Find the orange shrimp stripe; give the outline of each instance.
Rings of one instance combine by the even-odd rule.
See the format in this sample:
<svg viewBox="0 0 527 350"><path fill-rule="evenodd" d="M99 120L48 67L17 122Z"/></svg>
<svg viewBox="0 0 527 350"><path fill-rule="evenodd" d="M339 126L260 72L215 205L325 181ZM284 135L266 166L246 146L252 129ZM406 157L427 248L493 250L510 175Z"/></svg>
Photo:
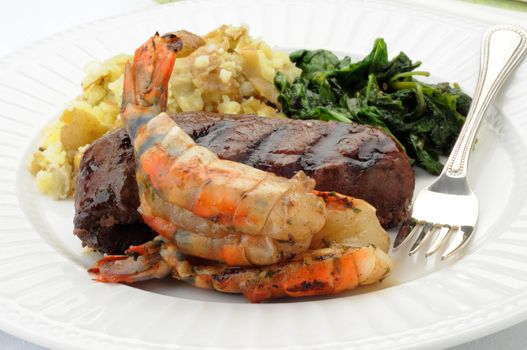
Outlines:
<svg viewBox="0 0 527 350"><path fill-rule="evenodd" d="M249 211L245 207L242 211L238 208L241 198L241 194L234 192L219 191L217 186L210 185L205 187L198 195L193 206L190 202L184 209L190 210L196 215L205 218L213 218L219 223L225 225L239 224L256 224L262 219L258 216L253 217L248 215ZM192 178L188 169L175 166L172 158L157 144L144 152L140 158L140 162L143 172L149 179L153 187L157 190L161 191L172 188L181 188L197 180ZM198 182L206 183L208 178L214 178L217 180L218 176L224 177L226 182L229 179L234 180L238 174L210 173L205 169Z"/></svg>
<svg viewBox="0 0 527 350"><path fill-rule="evenodd" d="M156 145L144 152L140 159L140 165L144 172L148 177L154 188L161 189L169 186L170 185L169 181L172 182L176 180L169 176L171 162L170 158L159 145Z"/></svg>
<svg viewBox="0 0 527 350"><path fill-rule="evenodd" d="M177 226L169 221L159 217L151 216L142 214L142 216L145 223L157 233L162 236L168 239L172 239L177 230Z"/></svg>
<svg viewBox="0 0 527 350"><path fill-rule="evenodd" d="M246 265L248 262L246 257L244 248L239 246L233 245L224 245L221 250L220 254L223 259L227 265L232 266Z"/></svg>

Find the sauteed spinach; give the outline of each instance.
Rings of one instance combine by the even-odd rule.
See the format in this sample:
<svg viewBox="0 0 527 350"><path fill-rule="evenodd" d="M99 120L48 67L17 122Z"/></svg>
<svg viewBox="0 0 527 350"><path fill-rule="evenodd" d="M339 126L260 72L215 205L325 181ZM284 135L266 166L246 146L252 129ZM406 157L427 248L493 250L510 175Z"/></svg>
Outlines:
<svg viewBox="0 0 527 350"><path fill-rule="evenodd" d="M339 58L328 50L301 50L291 53L290 58L302 71L302 75L290 83L284 74L278 73L275 77L275 84L280 93L278 100L284 113L291 118L306 119L334 120L347 123L354 122L375 126L394 136L405 149L412 162L433 174L439 174L443 168L438 156L448 154L460 131L472 99L462 92L457 84L428 84L415 79L416 76L429 76L428 72L416 70L422 62L413 62L403 51L389 61L387 47L383 38L375 39L373 50L362 60L355 62L349 57Z"/></svg>

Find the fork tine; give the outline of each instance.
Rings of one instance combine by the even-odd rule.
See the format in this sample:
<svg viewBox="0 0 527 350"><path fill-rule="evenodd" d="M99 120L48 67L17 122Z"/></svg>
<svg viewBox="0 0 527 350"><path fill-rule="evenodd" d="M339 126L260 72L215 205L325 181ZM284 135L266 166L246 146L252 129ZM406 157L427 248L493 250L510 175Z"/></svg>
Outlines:
<svg viewBox="0 0 527 350"><path fill-rule="evenodd" d="M441 228L441 225L432 223L426 222L423 229L414 243L412 247L409 252L410 256L417 252L422 245L426 242L427 238L431 236L431 232L435 231L437 227Z"/></svg>
<svg viewBox="0 0 527 350"><path fill-rule="evenodd" d="M474 230L474 226L461 226L460 231L454 236L454 240L449 246L441 257L442 261L446 259L453 255L457 251L467 244L467 243L472 236Z"/></svg>
<svg viewBox="0 0 527 350"><path fill-rule="evenodd" d="M433 254L446 242L448 237L459 229L459 227L457 226L444 225L444 226L440 231L437 237L434 241L431 246L425 254L426 258Z"/></svg>
<svg viewBox="0 0 527 350"><path fill-rule="evenodd" d="M395 251L412 237L416 234L421 231L424 226L424 221L418 221L413 218L410 218L403 223L394 241L393 250Z"/></svg>

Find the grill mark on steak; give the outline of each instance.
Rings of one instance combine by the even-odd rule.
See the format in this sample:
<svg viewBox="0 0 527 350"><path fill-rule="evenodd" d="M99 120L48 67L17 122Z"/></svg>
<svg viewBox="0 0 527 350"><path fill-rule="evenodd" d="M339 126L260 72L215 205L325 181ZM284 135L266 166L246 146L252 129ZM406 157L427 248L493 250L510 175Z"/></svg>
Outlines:
<svg viewBox="0 0 527 350"><path fill-rule="evenodd" d="M292 177L297 171L304 170L302 163L305 155L313 145L320 141L324 136L318 129L316 124L307 122L302 124L298 123L280 125L276 130L260 143L259 147L254 150L246 163L259 169L272 172L278 175L286 177Z"/></svg>
<svg viewBox="0 0 527 350"><path fill-rule="evenodd" d="M325 137L321 138L316 144L311 147L306 155L302 160L301 166L309 176L322 179L318 185L319 190L326 191L330 188L333 188L335 183L338 183L340 188L352 188L354 183L356 183L356 178L363 168L362 164L355 164L354 151L350 152L345 160L336 148L343 137L347 132L347 128L338 128L335 124L329 127ZM318 153L324 152L324 158ZM329 191L335 190L331 189Z"/></svg>
<svg viewBox="0 0 527 350"><path fill-rule="evenodd" d="M182 113L171 116L183 130L201 145L209 148L221 158L237 161L290 178L301 169L316 180L316 189L324 191L335 191L365 200L377 208L377 216L384 227L393 227L407 217L407 209L413 194L414 176L406 154L394 140L383 132L368 126L333 122L274 119L243 115L225 115L204 112ZM135 160L129 138L123 128L103 136L87 149L80 166L75 203L74 233L87 245L102 252L114 254L122 253L129 245L141 244L152 238L153 234L142 220L136 209L140 205L135 174Z"/></svg>
<svg viewBox="0 0 527 350"><path fill-rule="evenodd" d="M301 162L301 166L308 173L313 173L322 164L333 162L338 162L342 161L342 155L336 153L335 149L342 138L348 133L348 129L344 128L339 125L331 124L333 125L328 125L324 133L324 136L319 138L307 151ZM352 152L346 156L351 159L354 159ZM323 155L318 153L323 153Z"/></svg>
<svg viewBox="0 0 527 350"><path fill-rule="evenodd" d="M208 115L204 112L196 112L192 113L179 113L171 116L186 133L194 140L206 136L221 118L219 115Z"/></svg>
<svg viewBox="0 0 527 350"><path fill-rule="evenodd" d="M217 154L221 154L223 159L226 159L244 163L253 148L257 146L260 142L274 132L277 129L275 123L262 123L256 124L250 120L218 120L207 134L195 140L198 144L206 145L212 151Z"/></svg>

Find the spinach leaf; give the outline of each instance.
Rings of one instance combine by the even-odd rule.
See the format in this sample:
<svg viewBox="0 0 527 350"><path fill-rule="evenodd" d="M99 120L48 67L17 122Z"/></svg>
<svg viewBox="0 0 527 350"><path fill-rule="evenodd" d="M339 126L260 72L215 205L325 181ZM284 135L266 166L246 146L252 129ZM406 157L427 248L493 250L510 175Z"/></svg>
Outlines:
<svg viewBox="0 0 527 350"><path fill-rule="evenodd" d="M310 77L310 75L317 72L333 70L338 67L340 61L336 55L329 51L325 50L316 50L312 51L304 50L300 50L294 52L290 54L291 61L295 63L298 68L302 69L302 76L306 77Z"/></svg>
<svg viewBox="0 0 527 350"><path fill-rule="evenodd" d="M428 72L416 71L421 63L412 61L403 51L389 61L387 46L383 38L375 39L372 51L361 60L354 62L348 56L340 60L335 54L326 50L299 50L291 54L291 59L302 71L302 75L290 83L284 74L278 72L275 77L275 84L280 93L278 100L284 113L290 118L305 119L334 120L346 123L354 122L371 125L387 132L405 149L412 162L433 174L439 174L442 169L439 156L448 154L460 131L472 99L462 92L457 84L427 84L415 79L416 76L428 76Z"/></svg>

